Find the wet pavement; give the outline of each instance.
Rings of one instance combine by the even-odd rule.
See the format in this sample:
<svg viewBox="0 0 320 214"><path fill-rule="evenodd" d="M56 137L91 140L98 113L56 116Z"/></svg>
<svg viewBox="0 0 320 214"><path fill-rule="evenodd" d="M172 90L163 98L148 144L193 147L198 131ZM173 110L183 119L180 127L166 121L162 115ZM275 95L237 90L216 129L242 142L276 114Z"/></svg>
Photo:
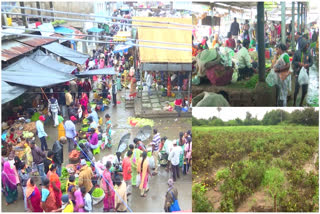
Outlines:
<svg viewBox="0 0 320 214"><path fill-rule="evenodd" d="M147 197L145 198L140 197L140 190L136 187L133 188L132 195L128 197L128 206L135 212L162 212L164 207L165 195L168 188L167 181L172 174L165 171L164 167L159 167L159 175L151 177L149 182L150 186L150 190ZM125 109L125 103L121 101L121 103L115 107L111 106L103 112L98 112L99 116L104 118L104 116L107 112L111 116L112 128L114 132L112 136L112 141L113 145L111 150L101 150L100 154L95 155L95 160L102 160L102 157L115 153L117 149L119 141L124 134L131 133L130 142L131 144L139 129L139 128L130 126L127 122L128 117L134 117L134 113L132 109ZM187 130L191 130L191 118L158 118L154 120L154 128L157 128L161 135L161 137L166 136L169 140L177 139L179 135L179 132L186 132ZM181 175L181 177L175 184L178 190L178 198L180 206L182 210L192 210L192 198L191 194L192 176L190 171L188 175ZM19 192L18 201L14 204L6 206L4 197L2 199L2 211L7 212L23 212L24 210L21 188L18 187ZM50 124L46 124L45 129L50 139L47 140L49 149L51 149L55 139L58 135L57 128L53 127L52 121ZM94 212L103 212L103 202L101 202L94 206ZM64 166L69 163L68 158L67 145L64 145ZM119 101L121 96L121 92L117 96ZM149 143L151 139L144 142L145 144ZM40 145L39 139L35 142ZM77 125L78 129L81 125Z"/></svg>
<svg viewBox="0 0 320 214"><path fill-rule="evenodd" d="M314 107L318 107L319 105L319 72L317 67L315 66L317 65L314 65L310 68L309 73L309 80L308 93L306 99L307 104L310 106Z"/></svg>

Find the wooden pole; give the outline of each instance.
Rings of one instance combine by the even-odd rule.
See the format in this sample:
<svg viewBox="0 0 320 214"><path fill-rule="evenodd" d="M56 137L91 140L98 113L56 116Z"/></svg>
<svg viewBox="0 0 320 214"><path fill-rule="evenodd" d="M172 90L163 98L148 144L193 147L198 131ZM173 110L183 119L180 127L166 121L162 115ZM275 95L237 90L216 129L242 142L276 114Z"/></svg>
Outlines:
<svg viewBox="0 0 320 214"><path fill-rule="evenodd" d="M265 48L264 43L265 45L264 38L264 2L258 2L257 5L257 36L258 48L258 52L259 68L258 66L259 72L259 81L261 82L265 82Z"/></svg>
<svg viewBox="0 0 320 214"><path fill-rule="evenodd" d="M300 4L298 1L297 14L297 32L300 32Z"/></svg>
<svg viewBox="0 0 320 214"><path fill-rule="evenodd" d="M23 25L26 27L28 27L27 22L27 16L22 16ZM20 7L24 7L24 2L19 2L20 6ZM25 9L21 9L21 13L24 14L25 14Z"/></svg>
<svg viewBox="0 0 320 214"><path fill-rule="evenodd" d="M40 2L37 1L36 4L37 9L38 9L41 9ZM41 16L41 11L39 10L38 13L39 17L40 17L42 18L39 19L39 21L43 22L43 19Z"/></svg>
<svg viewBox="0 0 320 214"><path fill-rule="evenodd" d="M285 20L286 6L284 1L282 1L281 4L281 42L284 44L286 44L286 24Z"/></svg>
<svg viewBox="0 0 320 214"><path fill-rule="evenodd" d="M45 93L43 89L41 88L40 88L46 99L48 102L48 98Z"/></svg>
<svg viewBox="0 0 320 214"><path fill-rule="evenodd" d="M295 44L295 37L294 39L295 33L295 2L292 2L292 17L291 30L292 28L291 33L291 49L294 50Z"/></svg>

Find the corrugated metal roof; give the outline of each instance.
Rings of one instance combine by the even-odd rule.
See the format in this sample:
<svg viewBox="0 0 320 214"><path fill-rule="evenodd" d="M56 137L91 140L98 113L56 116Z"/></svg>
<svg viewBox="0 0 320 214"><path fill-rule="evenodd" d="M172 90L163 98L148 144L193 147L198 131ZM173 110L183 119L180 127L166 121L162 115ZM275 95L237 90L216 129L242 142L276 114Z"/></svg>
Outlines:
<svg viewBox="0 0 320 214"><path fill-rule="evenodd" d="M28 52L33 50L35 47L30 46L16 41L10 40L12 41L2 41L1 50L1 60L3 61L7 61L13 58Z"/></svg>
<svg viewBox="0 0 320 214"><path fill-rule="evenodd" d="M16 39L16 41L35 47L41 46L55 41L58 39L41 38L31 37L30 37L24 37L26 38ZM62 37L58 34L53 34L55 35L50 35L56 37Z"/></svg>

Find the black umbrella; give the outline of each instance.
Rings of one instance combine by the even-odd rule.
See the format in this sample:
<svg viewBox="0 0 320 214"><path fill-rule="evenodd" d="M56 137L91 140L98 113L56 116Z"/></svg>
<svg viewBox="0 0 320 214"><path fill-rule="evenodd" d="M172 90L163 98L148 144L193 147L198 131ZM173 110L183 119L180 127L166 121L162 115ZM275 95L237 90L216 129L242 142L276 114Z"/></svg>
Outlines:
<svg viewBox="0 0 320 214"><path fill-rule="evenodd" d="M137 138L141 139L141 141L144 141L148 139L151 135L152 130L151 126L147 125L147 126L142 127L139 131L137 135Z"/></svg>
<svg viewBox="0 0 320 214"><path fill-rule="evenodd" d="M121 139L118 146L118 150L117 151L121 153L125 151L129 142L129 140L131 135L132 134L128 133L124 135Z"/></svg>

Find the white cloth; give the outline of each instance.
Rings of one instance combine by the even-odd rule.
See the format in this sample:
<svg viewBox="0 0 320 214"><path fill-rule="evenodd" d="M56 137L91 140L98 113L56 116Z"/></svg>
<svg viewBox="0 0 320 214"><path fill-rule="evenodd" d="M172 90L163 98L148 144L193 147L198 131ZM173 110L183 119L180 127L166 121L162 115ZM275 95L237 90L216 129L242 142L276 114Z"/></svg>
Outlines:
<svg viewBox="0 0 320 214"><path fill-rule="evenodd" d="M89 212L93 211L92 210L92 199L90 194L88 193L87 192L84 198L85 204L84 209Z"/></svg>
<svg viewBox="0 0 320 214"><path fill-rule="evenodd" d="M146 78L146 85L150 87L152 85L153 81L153 76L150 74L148 74Z"/></svg>
<svg viewBox="0 0 320 214"><path fill-rule="evenodd" d="M180 146L174 146L171 151L169 155L168 160L171 161L172 165L175 165L173 166L179 165L180 160L180 156L182 152L182 150Z"/></svg>

